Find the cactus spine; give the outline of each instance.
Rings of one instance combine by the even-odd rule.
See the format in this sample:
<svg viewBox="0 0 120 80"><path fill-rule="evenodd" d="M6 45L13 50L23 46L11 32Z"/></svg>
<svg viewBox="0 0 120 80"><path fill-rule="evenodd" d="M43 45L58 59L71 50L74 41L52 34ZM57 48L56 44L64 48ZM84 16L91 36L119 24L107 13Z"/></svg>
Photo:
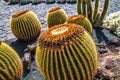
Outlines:
<svg viewBox="0 0 120 80"><path fill-rule="evenodd" d="M67 18L67 16L64 10L60 7L56 7L54 8L50 8L47 15L47 21L48 27L50 27L60 24L65 23L65 22Z"/></svg>
<svg viewBox="0 0 120 80"><path fill-rule="evenodd" d="M98 12L99 0L95 0L95 6L94 6L94 11L92 11L92 5L91 5L91 0L77 0L77 12L78 12L78 14L81 14L85 16L88 17L89 20L89 19L93 26L95 27L98 27L102 25L104 17L106 14L107 13L108 5L109 5L109 0L106 0L104 1L104 7L103 7L103 11L101 12L100 16L96 22L96 18L97 16L100 12ZM86 7L84 7L85 5L87 5L87 11L86 12L87 14L84 13L85 10L86 10ZM85 1L85 3L82 3L82 1ZM85 4L86 3L86 4ZM82 7L83 6L83 7Z"/></svg>
<svg viewBox="0 0 120 80"><path fill-rule="evenodd" d="M17 53L9 46L5 43L4 42L0 42L0 80L20 80L20 79L22 75L23 69L22 63Z"/></svg>
<svg viewBox="0 0 120 80"><path fill-rule="evenodd" d="M44 76L47 80L93 80L94 76L96 72L97 64L97 54L96 47L90 35L86 32L82 26L75 24L69 24L65 23L67 24L62 24L54 26L43 32L38 39L38 43L36 53L36 62L38 67Z"/></svg>
<svg viewBox="0 0 120 80"><path fill-rule="evenodd" d="M68 17L68 18L66 22L69 23L73 23L83 26L91 35L92 33L92 25L90 21L85 17L82 15L75 15Z"/></svg>
<svg viewBox="0 0 120 80"><path fill-rule="evenodd" d="M37 17L32 11L28 10L21 10L19 11L18 11L14 13L13 14L10 20L10 26L13 33L17 38L23 41L29 41L34 39L38 37L40 33L41 29L41 24L38 18Z"/></svg>

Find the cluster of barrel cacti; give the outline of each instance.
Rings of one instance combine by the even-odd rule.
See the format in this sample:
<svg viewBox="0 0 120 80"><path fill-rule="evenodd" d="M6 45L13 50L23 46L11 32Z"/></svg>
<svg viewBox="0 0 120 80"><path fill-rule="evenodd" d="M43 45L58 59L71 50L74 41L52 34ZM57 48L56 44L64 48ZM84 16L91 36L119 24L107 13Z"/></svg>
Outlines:
<svg viewBox="0 0 120 80"><path fill-rule="evenodd" d="M56 25L61 24L66 22L67 16L64 10L60 7L53 7L55 8L50 8L47 14L47 21L48 27L51 27Z"/></svg>
<svg viewBox="0 0 120 80"><path fill-rule="evenodd" d="M92 25L90 21L88 20L89 19L82 15L74 15L69 17L68 16L66 23L73 23L83 26L91 35L92 33Z"/></svg>
<svg viewBox="0 0 120 80"><path fill-rule="evenodd" d="M11 30L15 36L19 39L23 41L29 41L37 38L39 35L41 31L41 24L35 13L29 10L21 10L19 11L18 11L12 14L12 16L10 20L10 24Z"/></svg>
<svg viewBox="0 0 120 80"><path fill-rule="evenodd" d="M0 41L0 80L20 80L21 76L22 76L23 70L22 62L18 55L10 46L5 43Z"/></svg>
<svg viewBox="0 0 120 80"><path fill-rule="evenodd" d="M87 17L88 17L88 18L92 24L94 28L95 27L98 27L102 25L103 24L103 20L106 14L108 8L109 2L109 0L105 0L104 3L103 9L102 12L99 12L98 10L99 4L99 0L95 0L94 4L95 3L94 8L92 8L92 1L90 0L77 0L77 10L78 14L81 14Z"/></svg>
<svg viewBox="0 0 120 80"><path fill-rule="evenodd" d="M42 33L38 39L38 43L36 53L36 62L38 67L42 73L46 80L93 80L94 77L96 72L97 66L97 54L96 47L91 37L82 26L75 24L65 23L67 24L60 24L52 27Z"/></svg>

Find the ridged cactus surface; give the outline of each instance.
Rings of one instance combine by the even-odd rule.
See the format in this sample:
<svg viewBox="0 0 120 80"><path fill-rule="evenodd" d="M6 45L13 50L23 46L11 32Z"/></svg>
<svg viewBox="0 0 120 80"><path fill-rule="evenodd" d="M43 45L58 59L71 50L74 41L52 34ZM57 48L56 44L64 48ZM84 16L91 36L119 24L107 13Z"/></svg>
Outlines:
<svg viewBox="0 0 120 80"><path fill-rule="evenodd" d="M29 10L21 10L19 11L18 11L14 13L13 14L10 20L10 26L13 33L17 38L23 41L29 41L34 39L37 38L40 33L41 29L41 24L39 20L35 14L35 13Z"/></svg>
<svg viewBox="0 0 120 80"><path fill-rule="evenodd" d="M22 63L17 53L9 46L5 43L4 42L0 42L0 80L20 80L20 79L22 75L23 69Z"/></svg>
<svg viewBox="0 0 120 80"><path fill-rule="evenodd" d="M75 15L68 17L68 18L66 22L69 23L73 23L83 26L91 35L92 31L92 25L88 18L83 16L84 15Z"/></svg>
<svg viewBox="0 0 120 80"><path fill-rule="evenodd" d="M41 1L42 0L32 0L32 4L39 4Z"/></svg>
<svg viewBox="0 0 120 80"><path fill-rule="evenodd" d="M50 8L47 15L47 21L48 27L50 27L60 24L65 23L65 22L67 18L67 16L64 10L60 7L53 7L55 8Z"/></svg>
<svg viewBox="0 0 120 80"><path fill-rule="evenodd" d="M75 24L61 24L52 27L45 31L40 35L38 39L38 43L36 53L36 62L38 67L42 73L46 80L93 80L94 76L96 72L97 64L97 54L96 47L91 37L84 29L84 28L79 25Z"/></svg>

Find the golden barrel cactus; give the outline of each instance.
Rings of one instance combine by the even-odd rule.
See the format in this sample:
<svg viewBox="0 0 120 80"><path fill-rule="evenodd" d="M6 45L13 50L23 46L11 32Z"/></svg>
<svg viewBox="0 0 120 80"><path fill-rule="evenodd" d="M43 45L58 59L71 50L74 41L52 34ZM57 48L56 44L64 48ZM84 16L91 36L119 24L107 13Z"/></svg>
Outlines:
<svg viewBox="0 0 120 80"><path fill-rule="evenodd" d="M46 80L93 80L94 76L96 72L97 64L97 54L96 47L91 37L84 29L84 28L79 25L75 24L61 24L52 27L45 31L39 36L38 41L36 52L36 63L38 67L42 73Z"/></svg>
<svg viewBox="0 0 120 80"><path fill-rule="evenodd" d="M30 41L37 38L39 35L41 31L41 24L38 18L35 14L35 13L29 10L22 10L18 11L14 13L13 14L10 20L10 25L12 33L19 39L23 41Z"/></svg>
<svg viewBox="0 0 120 80"><path fill-rule="evenodd" d="M21 76L22 76L23 68L22 63L17 53L9 46L5 43L0 41L0 80L20 80Z"/></svg>
<svg viewBox="0 0 120 80"><path fill-rule="evenodd" d="M88 31L91 35L92 31L92 25L88 18L82 15L72 15L74 16L70 16L67 20L66 22L69 23L73 23L83 26L87 32Z"/></svg>
<svg viewBox="0 0 120 80"><path fill-rule="evenodd" d="M60 7L53 7L55 8L50 8L47 15L47 23L49 28L56 25L61 24L66 22L67 16L64 10Z"/></svg>

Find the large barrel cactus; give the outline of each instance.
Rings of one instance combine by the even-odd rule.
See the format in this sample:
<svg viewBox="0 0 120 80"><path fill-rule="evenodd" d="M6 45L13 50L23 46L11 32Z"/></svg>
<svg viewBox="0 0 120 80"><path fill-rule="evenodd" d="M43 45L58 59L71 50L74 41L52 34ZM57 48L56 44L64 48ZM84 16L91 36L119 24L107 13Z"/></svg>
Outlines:
<svg viewBox="0 0 120 80"><path fill-rule="evenodd" d="M67 20L66 22L69 23L73 23L78 24L82 26L91 34L92 32L92 25L88 18L87 18L82 15L72 15L74 16L70 16Z"/></svg>
<svg viewBox="0 0 120 80"><path fill-rule="evenodd" d="M10 20L10 23L11 29L14 35L19 39L23 41L29 41L34 39L37 38L40 33L41 29L41 24L38 18L37 17L32 11L28 10L22 10L18 11L14 13L13 14Z"/></svg>
<svg viewBox="0 0 120 80"><path fill-rule="evenodd" d="M9 46L5 43L0 41L0 80L20 80L21 76L22 76L23 68L22 63L17 53Z"/></svg>
<svg viewBox="0 0 120 80"><path fill-rule="evenodd" d="M84 29L84 28L79 25L75 24L61 24L52 27L42 33L38 39L38 43L36 53L36 62L38 67L42 73L46 80L93 80L94 76L96 72L97 64L97 54L96 47L91 37Z"/></svg>
<svg viewBox="0 0 120 80"><path fill-rule="evenodd" d="M65 22L67 18L67 16L64 10L60 7L53 7L55 8L50 8L47 15L47 21L48 27L50 27L60 24L65 23Z"/></svg>

